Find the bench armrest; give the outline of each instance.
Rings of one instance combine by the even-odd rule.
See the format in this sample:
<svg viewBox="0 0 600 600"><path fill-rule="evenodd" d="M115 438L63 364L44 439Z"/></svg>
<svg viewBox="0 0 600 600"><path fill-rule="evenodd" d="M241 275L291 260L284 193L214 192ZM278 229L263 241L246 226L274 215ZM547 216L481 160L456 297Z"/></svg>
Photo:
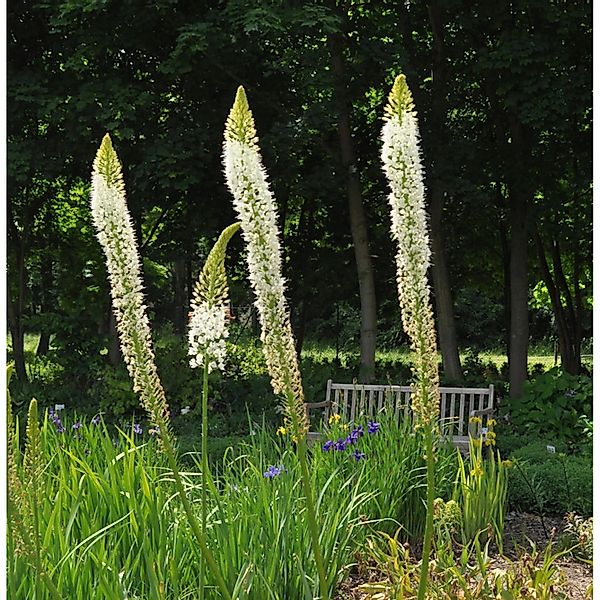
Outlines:
<svg viewBox="0 0 600 600"><path fill-rule="evenodd" d="M470 418L476 417L480 417L491 416L495 411L494 407L489 407L484 409L478 410L472 410L470 413L470 417L468 427L469 436L474 438L478 438L480 436L483 422L479 423L472 423Z"/></svg>
<svg viewBox="0 0 600 600"><path fill-rule="evenodd" d="M470 416L488 416L494 413L495 411L494 407L487 407L489 408L479 410L475 410L471 411Z"/></svg>

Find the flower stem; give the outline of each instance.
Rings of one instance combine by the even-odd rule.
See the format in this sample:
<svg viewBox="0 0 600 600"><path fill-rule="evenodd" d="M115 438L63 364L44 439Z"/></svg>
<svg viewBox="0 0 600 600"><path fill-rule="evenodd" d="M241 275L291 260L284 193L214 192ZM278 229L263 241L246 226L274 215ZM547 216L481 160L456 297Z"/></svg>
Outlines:
<svg viewBox="0 0 600 600"><path fill-rule="evenodd" d="M427 510L424 537L421 568L418 595L418 600L424 600L425 596L428 578L429 557L431 549L433 533L433 509L435 490L435 461L433 453L433 425L428 423L425 428L425 441L426 453L427 475Z"/></svg>
<svg viewBox="0 0 600 600"><path fill-rule="evenodd" d="M201 448L202 456L201 481L202 485L202 494L201 498L202 506L202 522L201 530L204 537L206 536L207 504L206 492L208 468L208 455L207 451L208 431L208 410L207 406L208 400L208 361L206 359L203 370L203 383L201 416L202 420L201 428L202 428ZM205 565L203 560L200 566L200 579L201 583L200 598L204 599L204 571Z"/></svg>
<svg viewBox="0 0 600 600"><path fill-rule="evenodd" d="M185 492L175 457L174 449L168 436L163 436L161 428L161 434L164 450L166 455L175 480L175 484L181 500L185 512L193 532L199 544L202 555L214 577L223 597L227 600L232 600L232 597L227 587L226 583L216 562L211 552L206 543L206 539L202 531Z"/></svg>
<svg viewBox="0 0 600 600"><path fill-rule="evenodd" d="M302 482L306 499L308 521L314 555L319 579L320 595L321 600L328 600L329 597L327 579L319 541L319 532L317 524L315 507L312 488L308 469L307 450L307 445L306 438L302 437L298 442L297 446L299 462L300 462Z"/></svg>

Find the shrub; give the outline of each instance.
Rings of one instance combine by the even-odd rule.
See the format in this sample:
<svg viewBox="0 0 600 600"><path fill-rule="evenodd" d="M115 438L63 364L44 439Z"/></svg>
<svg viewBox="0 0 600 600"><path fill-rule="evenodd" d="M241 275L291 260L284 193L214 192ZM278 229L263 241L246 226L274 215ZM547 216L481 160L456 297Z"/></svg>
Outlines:
<svg viewBox="0 0 600 600"><path fill-rule="evenodd" d="M547 514L563 515L567 512L574 511L584 516L592 515L592 461L590 455L567 455L561 452L552 454L547 452L543 443L535 442L510 454L512 458L519 466L510 470L509 481L509 505L513 510L517 510Z"/></svg>
<svg viewBox="0 0 600 600"><path fill-rule="evenodd" d="M516 432L525 435L537 437L547 435L555 439L573 443L580 441L582 434L578 421L582 414L591 415L592 403L592 383L590 378L584 375L576 376L561 372L558 368L554 368L525 383L523 395L519 398L508 400L505 410L510 414L510 418Z"/></svg>

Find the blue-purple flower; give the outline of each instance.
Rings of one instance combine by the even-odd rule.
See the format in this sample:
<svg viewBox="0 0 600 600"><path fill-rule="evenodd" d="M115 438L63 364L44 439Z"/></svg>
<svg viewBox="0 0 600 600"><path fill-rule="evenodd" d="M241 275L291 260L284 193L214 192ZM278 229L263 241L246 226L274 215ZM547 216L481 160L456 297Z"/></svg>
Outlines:
<svg viewBox="0 0 600 600"><path fill-rule="evenodd" d="M49 414L50 418L51 416L52 421L55 426L58 433L64 433L66 430L59 417L57 413L52 409L50 409Z"/></svg>
<svg viewBox="0 0 600 600"><path fill-rule="evenodd" d="M143 432L143 430L140 424L134 422L133 429L134 434L141 435Z"/></svg>
<svg viewBox="0 0 600 600"><path fill-rule="evenodd" d="M347 445L345 440L341 438L334 443L334 449L341 452L345 450Z"/></svg>
<svg viewBox="0 0 600 600"><path fill-rule="evenodd" d="M348 445L352 445L356 444L362 435L364 435L364 427L360 426L351 431L351 432L346 439L346 444Z"/></svg>
<svg viewBox="0 0 600 600"><path fill-rule="evenodd" d="M74 430L78 430L82 427L82 423L80 422L76 422L72 425L72 429Z"/></svg>
<svg viewBox="0 0 600 600"><path fill-rule="evenodd" d="M357 448L352 455L356 462L359 462L360 460L364 460L366 459L366 455L362 452L360 452Z"/></svg>
<svg viewBox="0 0 600 600"><path fill-rule="evenodd" d="M374 434L378 432L380 428L380 424L376 422L372 421L368 421L368 433L370 434Z"/></svg>
<svg viewBox="0 0 600 600"><path fill-rule="evenodd" d="M97 415L96 415L91 419L91 423L95 426L99 425L101 421L101 418L99 414Z"/></svg>
<svg viewBox="0 0 600 600"><path fill-rule="evenodd" d="M323 451L328 452L333 448L334 444L335 443L331 440L328 440L323 444L322 449Z"/></svg>
<svg viewBox="0 0 600 600"><path fill-rule="evenodd" d="M263 473L264 478L272 479L278 476L283 472L285 471L285 469L282 464L279 467L272 465L268 467L267 471Z"/></svg>

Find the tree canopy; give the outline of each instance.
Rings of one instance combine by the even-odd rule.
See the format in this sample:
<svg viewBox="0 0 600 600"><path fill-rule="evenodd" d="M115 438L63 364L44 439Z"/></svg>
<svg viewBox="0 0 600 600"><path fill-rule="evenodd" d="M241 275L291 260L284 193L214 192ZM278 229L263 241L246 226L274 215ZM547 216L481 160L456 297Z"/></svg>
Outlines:
<svg viewBox="0 0 600 600"><path fill-rule="evenodd" d="M581 368L581 343L591 335L591 2L583 0L404 2L352 0L312 4L293 1L228 0L224 2L67 0L63 1L25 0L8 5L8 236L9 323L18 376L24 379L23 336L26 331L42 332L39 351L45 352L51 335L57 347L86 361L114 331L103 263L92 233L88 205L90 167L99 140L109 131L123 161L128 199L144 262L146 292L154 319L183 331L195 277L219 232L235 219L221 168L224 122L237 87L243 84L251 100L266 165L279 207L293 325L299 345L333 320L340 305L357 312L357 344L366 301L376 310L378 345L404 343L398 314L386 197L388 192L379 161L381 121L386 92L398 73L406 73L420 119L434 253L433 291L446 375L461 376L460 365L452 362L452 349L505 345L511 362L511 385L518 392L527 373L522 369L529 342L559 338L563 367L576 374ZM233 303L247 305L248 287L239 258L242 246L234 241ZM363 270L372 269L372 287Z"/></svg>

